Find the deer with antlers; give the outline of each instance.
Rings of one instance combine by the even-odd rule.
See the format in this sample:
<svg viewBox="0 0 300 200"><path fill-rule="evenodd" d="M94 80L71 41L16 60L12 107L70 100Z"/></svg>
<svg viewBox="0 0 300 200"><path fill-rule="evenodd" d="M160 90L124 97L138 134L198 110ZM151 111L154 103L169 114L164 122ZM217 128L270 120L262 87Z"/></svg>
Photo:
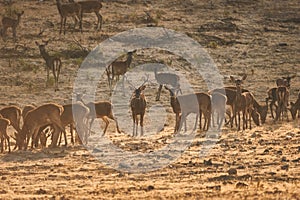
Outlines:
<svg viewBox="0 0 300 200"><path fill-rule="evenodd" d="M137 89L127 78L127 81L134 90L130 100L130 107L132 112L133 126L133 137L136 136L138 136L138 114L140 117L140 122L141 132L141 136L143 136L144 132L144 128L143 130L144 124L144 117L147 103L145 98L144 91L146 87L146 85L144 85L148 82L149 76L148 74L147 77L141 85Z"/></svg>
<svg viewBox="0 0 300 200"><path fill-rule="evenodd" d="M52 103L48 103L50 104L45 104L34 109L28 112L25 117L22 129L19 133L15 133L16 137L17 144L20 150L24 148L25 150L27 149L30 138L32 139L31 146L32 149L33 145L37 139L39 132L41 128L49 125L53 126L54 130L54 132L52 136L52 142L51 147L55 147L57 144L58 136L61 131L65 132L61 122L60 117L63 111L63 107L59 105Z"/></svg>
<svg viewBox="0 0 300 200"><path fill-rule="evenodd" d="M57 7L61 18L60 27L60 35L62 32L62 27L64 27L64 34L66 33L66 29L65 27L67 19L67 17L73 17L75 21L74 30L78 21L79 21L81 31L82 33L81 20L81 11L82 9L80 4L76 3L62 3L61 0L56 0Z"/></svg>
<svg viewBox="0 0 300 200"><path fill-rule="evenodd" d="M14 40L16 40L17 33L16 30L20 23L21 19L21 17L24 13L24 11L20 12L18 12L16 13L17 17L17 19L16 19L9 17L3 17L2 20L2 33L1 33L4 39L6 36L8 27L9 28L13 29L12 30Z"/></svg>
<svg viewBox="0 0 300 200"><path fill-rule="evenodd" d="M116 119L113 114L112 109L113 107L111 103L107 101L90 102L86 104L84 102L82 98L83 96L83 94L76 93L76 101L82 102L88 109L89 107L89 112L87 116L88 121L89 119L88 135L86 136L86 140L89 134L90 135L91 128L93 123L96 118L100 118L106 123L102 136L104 136L108 127L109 123L109 122L108 118L114 120L116 124L116 126L118 133L122 133L121 132L119 128L118 123Z"/></svg>
<svg viewBox="0 0 300 200"><path fill-rule="evenodd" d="M99 31L101 29L102 25L102 15L100 13L100 9L102 8L102 4L100 0L88 0L84 1L77 1L77 3L81 5L81 16L80 27L82 31L82 26L83 14L86 13L95 13L95 16L96 14L98 20L97 22L97 26L96 30ZM70 3L75 3L75 1L73 0L69 0Z"/></svg>
<svg viewBox="0 0 300 200"><path fill-rule="evenodd" d="M162 72L160 73L157 72L157 68L154 68L154 72L155 78L159 85L159 87L158 92L156 97L156 101L158 101L160 100L160 96L163 85L168 85L172 86L172 88L176 90L176 95L177 95L179 90L182 95L182 91L181 91L179 82L180 80L179 76L173 73Z"/></svg>
<svg viewBox="0 0 300 200"><path fill-rule="evenodd" d="M47 76L47 80L46 85L48 84L49 80L49 71L51 70L53 74L55 82L55 91L58 91L58 83L61 67L62 63L60 58L57 56L52 56L46 51L46 47L48 44L49 40L47 41L43 41L43 43L41 44L36 41L37 42L35 42L39 49L41 55L45 61L46 63Z"/></svg>

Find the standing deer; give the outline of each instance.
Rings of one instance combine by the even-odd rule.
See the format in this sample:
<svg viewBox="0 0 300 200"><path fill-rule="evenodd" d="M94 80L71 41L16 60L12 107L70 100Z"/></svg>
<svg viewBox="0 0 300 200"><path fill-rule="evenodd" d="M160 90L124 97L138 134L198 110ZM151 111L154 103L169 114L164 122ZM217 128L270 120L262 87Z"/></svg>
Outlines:
<svg viewBox="0 0 300 200"><path fill-rule="evenodd" d="M211 93L212 111L212 124L214 127L214 115L215 111L217 115L217 121L218 129L219 131L221 127L224 119L225 119L226 107L227 98L226 95L223 94L218 92L214 92L212 93Z"/></svg>
<svg viewBox="0 0 300 200"><path fill-rule="evenodd" d="M196 114L196 118L194 127L193 131L196 130L196 126L198 121L198 117L200 117L200 129L202 129L201 120L201 116L203 113L205 120L205 122L203 127L204 131L209 129L211 114L211 99L210 95L201 92L193 94L189 94L178 96L175 95L175 89L169 89L169 88L165 86L165 90L166 88L170 93L170 103L172 107L173 111L176 115L174 132L180 132L183 124L186 120L186 118L190 113L194 113Z"/></svg>
<svg viewBox="0 0 300 200"><path fill-rule="evenodd" d="M160 100L160 96L163 85L169 85L176 90L176 96L178 93L178 91L180 91L182 95L182 92L180 88L180 84L179 83L180 79L178 75L171 73L157 73L157 68L154 68L154 72L155 78L157 81L159 85L159 87L158 92L156 97L156 101L158 101Z"/></svg>
<svg viewBox="0 0 300 200"><path fill-rule="evenodd" d="M18 132L21 130L20 127L21 113L21 109L19 107L15 106L6 106L0 110L0 115L4 118L9 120L10 121L10 125Z"/></svg>
<svg viewBox="0 0 300 200"><path fill-rule="evenodd" d="M81 5L81 15L80 28L82 31L82 27L83 15L85 13L93 13L93 11L96 15L98 20L97 22L97 26L96 30L99 31L101 29L102 25L102 15L100 14L100 10L102 7L101 1L99 0L88 0L84 1L78 1L77 3ZM70 3L75 3L75 1L73 0L69 0Z"/></svg>
<svg viewBox="0 0 300 200"><path fill-rule="evenodd" d="M9 17L3 17L2 20L2 35L4 39L6 37L7 29L10 28L12 29L13 37L15 41L16 39L17 32L16 31L17 27L19 24L21 20L21 17L24 13L24 11L23 11L19 13L16 13L17 17L17 19L16 19Z"/></svg>
<svg viewBox="0 0 300 200"><path fill-rule="evenodd" d="M238 132L240 129L240 111L242 111L242 90L241 85L243 82L247 77L247 76L245 73L242 78L243 79L236 79L232 76L230 76L231 81L235 83L236 85L236 96L233 105L233 115L238 128Z"/></svg>
<svg viewBox="0 0 300 200"><path fill-rule="evenodd" d="M75 23L74 28L75 29L78 20L79 20L81 32L82 32L81 25L82 21L81 19L81 15L82 9L80 4L76 3L66 3L62 4L61 1L62 0L56 0L58 10L61 18L60 27L60 35L62 32L62 27L64 27L64 35L66 32L66 28L65 28L67 17L72 17L75 19Z"/></svg>
<svg viewBox="0 0 300 200"><path fill-rule="evenodd" d="M285 113L287 118L287 122L288 120L289 122L287 110L289 98L289 91L287 87L283 86L279 86L276 91L276 97L278 104L276 111L276 116L275 121L276 121L281 118L280 117L281 115L282 119L283 121L284 113Z"/></svg>
<svg viewBox="0 0 300 200"><path fill-rule="evenodd" d="M114 80L115 75L116 77L116 81L118 81L120 75L124 75L127 71L131 64L133 55L136 51L136 50L132 51L129 51L127 54L127 59L124 61L116 61L112 62L110 66L108 67L108 71L111 67L111 70L110 70L112 74L111 80Z"/></svg>
<svg viewBox="0 0 300 200"><path fill-rule="evenodd" d="M89 108L89 113L87 117L89 121L90 120L88 129L89 131L88 135L90 134L91 128L93 123L96 118L100 118L104 121L106 125L104 130L102 136L104 136L108 127L109 123L109 120L106 118L109 118L115 121L118 133L122 133L121 132L119 129L118 123L113 114L112 109L112 105L111 103L107 101L91 102L85 104L82 99L83 95L81 94L76 94L76 101L78 101L82 102L85 106Z"/></svg>
<svg viewBox="0 0 300 200"><path fill-rule="evenodd" d="M290 110L293 120L297 119L296 118L297 110L298 112L298 118L300 118L300 91L298 94L298 97L295 103L291 102L289 103L291 103L291 107Z"/></svg>
<svg viewBox="0 0 300 200"><path fill-rule="evenodd" d="M37 137L39 132L41 128L46 126L48 125L52 125L54 129L54 132L52 136L52 142L51 146L54 147L57 145L58 136L61 131L65 132L61 122L60 117L63 111L63 107L59 105L52 103L48 103L50 104L45 104L34 109L28 112L24 120L23 126L21 130L17 135L16 133L16 140L18 144L18 146L20 150L24 147L25 151L27 149L30 138L32 138L31 147L32 149Z"/></svg>
<svg viewBox="0 0 300 200"><path fill-rule="evenodd" d="M7 140L7 144L9 149L9 152L11 152L10 143L10 139L7 133L7 128L10 124L10 121L8 119L2 118L0 116L0 131L1 147L1 153L3 153L4 149L4 145L5 139Z"/></svg>
<svg viewBox="0 0 300 200"><path fill-rule="evenodd" d="M292 81L290 80L297 76L296 75L290 76L288 75L287 77L283 77L276 80L276 84L277 86L272 88L267 91L268 97L267 96L266 101L267 103L270 99L271 100L270 105L269 105L272 118L275 119L275 118L274 114L273 109L275 105L275 112L278 108L277 104L276 106L276 101L278 105L277 92L277 88L278 87L283 86L288 88L286 89L290 89L291 82Z"/></svg>
<svg viewBox="0 0 300 200"><path fill-rule="evenodd" d="M48 86L49 78L49 71L51 70L53 74L55 82L55 91L58 91L58 83L61 67L62 63L60 58L57 56L50 56L48 52L46 52L46 49L45 49L48 44L49 41L43 41L43 44L39 44L37 41L35 42L39 49L41 55L46 62L47 78L46 86L47 84Z"/></svg>

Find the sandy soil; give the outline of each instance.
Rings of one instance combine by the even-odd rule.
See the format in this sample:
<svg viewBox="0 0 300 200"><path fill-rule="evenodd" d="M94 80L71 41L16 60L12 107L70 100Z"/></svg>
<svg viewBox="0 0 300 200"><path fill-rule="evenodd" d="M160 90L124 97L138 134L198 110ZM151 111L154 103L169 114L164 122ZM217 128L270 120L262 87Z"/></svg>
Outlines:
<svg viewBox="0 0 300 200"><path fill-rule="evenodd" d="M275 79L283 76L297 74L296 78L292 79L290 99L295 102L300 86L300 73L299 18L300 6L297 0L284 1L258 0L248 1L244 0L182 1L174 0L140 1L104 1L102 12L104 23L101 31L95 32L95 14L86 14L84 20L84 31L82 35L77 28L73 34L70 27L65 35L59 35L59 15L54 1L45 1L27 0L13 5L18 9L26 11L17 30L17 41L13 42L10 31L7 41L0 40L0 102L2 107L6 105L17 105L21 107L31 103L38 105L49 102L64 104L71 102L74 82L79 67L86 55L74 40L78 41L82 46L91 50L104 40L121 32L136 28L156 26L163 27L185 34L200 43L207 51L224 77L224 85L232 85L228 75L240 75L246 72L248 76L243 86L252 91L257 99L263 104L268 89L275 86ZM179 158L154 171L149 171L142 173L127 173L129 168L121 154L109 154L106 149L93 148L96 142L106 145L100 137L91 137L92 143L89 151L79 145L72 145L51 149L47 148L1 154L0 176L1 180L0 199L106 199L110 198L125 199L209 199L299 199L300 169L300 120L273 123L269 112L266 124L247 130L237 132L235 128L223 127L221 134L210 135L198 131L191 143ZM161 131L147 130L144 137L132 138L129 105L119 104L116 97L116 114L120 114L120 125L123 132L119 134L115 133L115 126L111 123L105 138L110 140L116 147L133 154L154 152L173 142L173 130L175 117L169 104L169 93L163 89L160 102L155 102L155 96L157 88L151 70L149 71L151 82L145 92L148 103L145 126L151 127L153 123L161 122L160 113L150 110L156 106L161 106L167 111ZM148 63L159 63L170 66L191 84L194 91L208 91L204 79L196 73L185 59L166 51L154 49L137 50L131 66L138 66ZM45 65L34 42L50 39L48 48L51 53L62 57L63 64L59 83L60 91L54 92L53 79L50 80L50 86L46 88L46 76ZM105 77L101 78L96 95L98 100L112 100ZM113 164L116 157L119 164L115 168L105 165L102 158L104 154ZM165 153L152 162L159 163L172 158ZM131 164L146 169L146 163L139 162ZM125 98L129 98L131 94L127 83ZM94 128L103 127L103 122L98 120ZM5 6L1 3L0 12L5 14ZM207 153L203 154L203 147L211 147ZM135 83L139 85L143 81L138 77ZM9 127L9 134L13 133L13 129ZM121 88L114 95L119 95ZM68 24L74 23L69 19Z"/></svg>

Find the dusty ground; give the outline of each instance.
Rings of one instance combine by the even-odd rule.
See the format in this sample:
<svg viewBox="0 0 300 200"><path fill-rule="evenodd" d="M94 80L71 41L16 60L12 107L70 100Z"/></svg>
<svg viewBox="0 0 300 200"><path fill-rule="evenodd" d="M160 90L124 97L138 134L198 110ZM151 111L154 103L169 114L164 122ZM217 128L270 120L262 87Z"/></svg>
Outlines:
<svg viewBox="0 0 300 200"><path fill-rule="evenodd" d="M249 74L243 86L254 92L257 99L262 102L265 98L267 89L275 86L275 79L290 74L299 75L292 82L290 99L294 101L300 88L299 67L300 59L299 32L300 13L299 0L283 1L260 0L250 1L243 0L181 1L139 1L105 1L101 12L104 20L102 31L94 32L94 14L87 14L84 19L84 33L80 34L77 28L73 34L69 28L66 35L59 35L59 18L55 1L39 1L27 0L13 4L16 8L25 12L17 32L18 36L17 42L13 42L10 31L7 41L0 41L0 88L1 92L0 99L2 106L13 104L21 106L32 103L38 105L48 102L54 102L62 104L71 102L73 86L77 71L85 55L73 39L78 41L82 46L91 49L104 40L118 33L138 27L157 26L174 30L187 35L200 43L208 52L224 77L224 85L233 85L228 80L229 75ZM274 124L268 115L267 124L248 130L238 132L234 129L223 127L221 136L215 135L207 138L203 132L197 133L192 143L177 160L158 170L139 174L126 172L126 166L121 166L122 170L116 170L105 165L79 145L41 150L23 151L1 154L1 164L0 171L1 179L0 198L5 199L94 199L118 198L123 199L153 198L162 199L202 199L206 198L221 199L299 199L300 169L300 132L299 121L279 122ZM169 105L169 95L164 89L159 103L167 110L165 126L163 131L136 138L129 137L131 128L126 129L131 119L120 121L121 129L126 133L116 134L114 125L110 125L107 136L118 147L129 152L151 152L163 147L171 142L175 117ZM206 86L201 78L191 70L186 60L167 52L150 49L138 50L134 56L132 66L153 62L159 62L171 66L191 83L196 91L207 91ZM45 87L46 79L45 65L34 42L50 39L49 51L62 57L63 65L59 85L61 91L55 92L53 87ZM149 109L158 104L155 100L156 85L151 83L145 92ZM104 78L99 84L97 98L103 100L110 100L110 94ZM204 144L217 142L206 155L199 156ZM145 119L146 126L152 125L149 115ZM129 109L124 105L124 116L130 115ZM1 4L0 10L3 15L5 7ZM14 131L10 127L9 134Z"/></svg>

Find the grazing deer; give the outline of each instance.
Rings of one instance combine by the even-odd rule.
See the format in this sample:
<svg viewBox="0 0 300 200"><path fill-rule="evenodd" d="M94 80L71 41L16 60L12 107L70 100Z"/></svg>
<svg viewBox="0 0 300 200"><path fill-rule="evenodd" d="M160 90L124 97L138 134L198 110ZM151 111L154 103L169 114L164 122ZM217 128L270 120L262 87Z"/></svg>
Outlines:
<svg viewBox="0 0 300 200"><path fill-rule="evenodd" d="M254 97L253 95L253 106L255 110L259 113L260 117L261 123L264 124L266 119L268 110L268 105L266 101L266 105L260 105ZM256 125L260 125L258 124L256 123ZM255 113L254 111L253 113Z"/></svg>
<svg viewBox="0 0 300 200"><path fill-rule="evenodd" d="M0 111L0 115L4 118L9 120L10 121L10 125L18 132L21 130L20 127L21 113L21 109L19 107L15 106L9 106L2 108Z"/></svg>
<svg viewBox="0 0 300 200"><path fill-rule="evenodd" d="M157 68L154 68L155 79L156 79L159 85L159 87L158 92L156 97L156 101L159 101L160 97L160 95L163 85L168 85L172 86L172 88L176 89L176 96L178 93L178 91L180 91L182 95L182 92L180 88L180 84L179 83L180 79L178 75L171 73L157 73Z"/></svg>
<svg viewBox="0 0 300 200"><path fill-rule="evenodd" d="M205 120L204 126L203 128L204 130L208 130L210 122L211 114L211 98L208 94L204 93L186 94L187 95L176 96L175 93L175 89L169 89L169 88L165 86L165 90L166 88L170 93L170 103L174 113L176 114L175 125L174 133L175 132L180 132L181 128L183 124L186 120L186 117L191 113L196 113L196 118L195 125L193 131L196 130L196 126L198 121L198 117L200 117L200 129L202 129L201 120L201 116L203 113Z"/></svg>
<svg viewBox="0 0 300 200"><path fill-rule="evenodd" d="M102 7L101 1L99 0L88 0L84 1L78 1L77 3L81 5L81 20L80 27L82 31L82 27L83 15L85 13L93 13L93 11L96 15L98 20L97 25L97 26L96 30L99 31L101 29L102 25L102 15L100 14L100 10ZM73 0L69 0L70 3L75 3L75 1Z"/></svg>
<svg viewBox="0 0 300 200"><path fill-rule="evenodd" d="M111 76L112 74L111 80L114 80L115 75L116 77L116 81L118 81L120 75L124 75L127 71L131 64L133 55L136 51L136 50L132 51L129 51L127 54L127 59L124 61L116 61L112 62L110 66L108 67L109 71L111 67Z"/></svg>
<svg viewBox="0 0 300 200"><path fill-rule="evenodd" d="M67 17L74 17L75 21L74 30L75 28L78 20L79 20L81 32L82 32L81 25L82 21L81 16L82 9L80 4L76 3L66 3L62 4L61 1L62 0L56 0L58 10L61 18L60 27L60 35L62 32L62 27L64 27L64 35L66 32L66 28L65 28Z"/></svg>
<svg viewBox="0 0 300 200"><path fill-rule="evenodd" d="M5 139L7 140L7 144L9 149L9 152L11 152L10 143L10 138L7 133L7 128L10 124L10 121L9 120L4 118L0 118L0 131L1 147L1 153L3 153L4 149L4 145Z"/></svg>
<svg viewBox="0 0 300 200"><path fill-rule="evenodd" d="M214 127L214 114L216 111L217 115L217 121L218 129L219 131L221 127L224 119L225 119L226 107L227 98L226 95L223 94L218 92L214 92L212 93L211 93L212 111L212 124Z"/></svg>
<svg viewBox="0 0 300 200"><path fill-rule="evenodd" d="M48 52L46 52L46 49L45 49L48 44L49 41L43 41L43 44L39 44L38 42L35 42L36 44L39 48L40 53L43 58L46 62L47 78L47 82L46 82L48 85L49 77L49 71L51 70L53 74L55 82L55 91L58 91L58 81L60 73L62 63L60 58L57 56L50 56Z"/></svg>
<svg viewBox="0 0 300 200"><path fill-rule="evenodd" d="M16 140L18 144L18 146L20 150L24 147L26 151L30 138L32 138L31 148L33 148L33 144L34 144L37 138L38 134L42 127L48 126L49 125L53 126L54 130L54 132L52 136L52 142L51 146L54 147L57 145L58 136L61 131L65 132L61 122L60 117L63 111L63 107L59 105L52 103L48 103L50 104L45 104L34 109L28 112L24 120L23 126L21 130L17 135L16 133Z"/></svg>
<svg viewBox="0 0 300 200"><path fill-rule="evenodd" d="M294 121L296 118L297 110L298 112L298 118L300 118L300 91L298 94L298 97L295 103L291 102L290 101L291 105L290 112L291 112L292 118Z"/></svg>
<svg viewBox="0 0 300 200"><path fill-rule="evenodd" d="M276 111L276 116L275 121L277 121L282 115L282 121L284 116L284 112L285 113L287 118L287 121L289 121L288 116L287 110L289 98L289 91L287 87L283 86L279 86L276 91L276 97L278 104Z"/></svg>
<svg viewBox="0 0 300 200"><path fill-rule="evenodd" d="M10 17L3 17L2 20L2 35L4 39L6 37L7 29L10 28L12 29L13 37L15 41L16 39L17 32L16 31L17 27L19 24L21 20L21 17L24 13L24 11L23 11L19 13L16 13L17 17L17 19L14 19Z"/></svg>
<svg viewBox="0 0 300 200"><path fill-rule="evenodd" d="M242 111L242 90L241 85L243 82L247 77L247 76L245 73L242 78L243 79L236 79L232 76L230 76L231 81L235 83L236 85L236 96L233 105L233 115L238 128L238 132L240 129L240 111ZM238 120L237 118L238 116Z"/></svg>
<svg viewBox="0 0 300 200"><path fill-rule="evenodd" d="M89 131L88 135L90 134L91 128L93 123L96 118L100 118L104 121L106 125L104 130L102 136L104 136L108 127L109 123L109 120L106 118L109 118L115 121L118 133L122 133L121 132L119 129L118 123L113 114L112 109L112 105L111 103L107 101L91 102L85 104L82 99L83 95L81 94L76 94L76 101L78 101L82 102L85 106L89 108L89 113L87 117L88 120L90 120L88 129Z"/></svg>

